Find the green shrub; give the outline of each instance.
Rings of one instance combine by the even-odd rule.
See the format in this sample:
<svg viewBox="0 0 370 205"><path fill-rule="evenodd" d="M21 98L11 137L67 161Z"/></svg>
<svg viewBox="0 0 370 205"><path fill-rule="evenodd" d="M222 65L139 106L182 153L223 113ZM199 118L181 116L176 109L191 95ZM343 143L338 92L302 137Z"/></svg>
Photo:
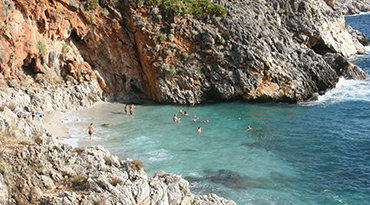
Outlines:
<svg viewBox="0 0 370 205"><path fill-rule="evenodd" d="M154 5L158 5L164 7L165 10L171 12L176 13L182 15L191 14L199 18L202 18L208 15L226 15L226 10L219 5L208 0L134 0L139 4Z"/></svg>
<svg viewBox="0 0 370 205"><path fill-rule="evenodd" d="M170 72L171 75L174 76L178 73L177 72L175 68L172 68Z"/></svg>
<svg viewBox="0 0 370 205"><path fill-rule="evenodd" d="M102 16L108 16L109 14L109 12L107 8L105 7L102 12Z"/></svg>
<svg viewBox="0 0 370 205"><path fill-rule="evenodd" d="M37 43L37 47L42 56L46 56L47 52L47 48L45 43L41 41L38 41Z"/></svg>
<svg viewBox="0 0 370 205"><path fill-rule="evenodd" d="M201 73L201 68L197 68L196 71L200 76Z"/></svg>
<svg viewBox="0 0 370 205"><path fill-rule="evenodd" d="M159 38L160 43L161 42L165 42L163 41L167 40L167 34L162 34Z"/></svg>
<svg viewBox="0 0 370 205"><path fill-rule="evenodd" d="M181 56L183 59L187 59L188 57L188 53L187 52L183 52L182 51Z"/></svg>
<svg viewBox="0 0 370 205"><path fill-rule="evenodd" d="M88 0L86 3L88 11L89 10L95 11L99 5L99 1L97 0Z"/></svg>
<svg viewBox="0 0 370 205"><path fill-rule="evenodd" d="M64 53L68 53L69 51L69 47L65 44L63 44L62 51Z"/></svg>

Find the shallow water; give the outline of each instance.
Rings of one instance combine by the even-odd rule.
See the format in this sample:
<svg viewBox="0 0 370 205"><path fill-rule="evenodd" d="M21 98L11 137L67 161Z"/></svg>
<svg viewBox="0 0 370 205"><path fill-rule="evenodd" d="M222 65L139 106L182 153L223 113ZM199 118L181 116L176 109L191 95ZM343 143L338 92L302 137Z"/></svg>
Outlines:
<svg viewBox="0 0 370 205"><path fill-rule="evenodd" d="M138 159L144 161L144 169L150 177L155 172L162 170L180 175L189 181L192 193L197 194L215 193L220 196L233 200L239 204L367 204L370 200L370 81L351 81L341 79L336 88L314 102L295 104L255 104L239 102L225 103L212 103L196 106L158 105L137 105L133 116L123 112L124 105L117 103L102 104L88 109L66 114L64 122L69 128L71 138L65 141L75 146L102 145L119 157ZM366 54L351 59L369 74L370 70L370 54L368 48ZM85 132L90 122L94 123L96 131L91 142ZM182 123L174 123L171 118L180 109L187 111L189 116L179 115ZM358 16L345 17L355 29L356 22L362 24ZM191 120L195 114L201 120L209 120L209 123L196 123ZM200 125L203 132L198 135L196 131ZM253 130L246 129L249 124ZM107 123L108 127L102 126Z"/></svg>

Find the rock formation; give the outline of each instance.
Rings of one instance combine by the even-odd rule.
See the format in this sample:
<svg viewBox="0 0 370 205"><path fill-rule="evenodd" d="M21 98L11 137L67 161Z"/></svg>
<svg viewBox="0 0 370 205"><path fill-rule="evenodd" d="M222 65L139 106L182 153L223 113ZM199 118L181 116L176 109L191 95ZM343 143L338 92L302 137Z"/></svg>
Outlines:
<svg viewBox="0 0 370 205"><path fill-rule="evenodd" d="M335 1L330 1L331 3L330 5L334 10L339 12L345 15L349 15L358 14L361 12L369 12L370 10L370 1L368 0L358 0L354 1L350 0L337 0Z"/></svg>
<svg viewBox="0 0 370 205"><path fill-rule="evenodd" d="M6 0L0 2L1 35L0 40L0 84L6 87L13 78L24 86L46 85L67 84L77 85L81 83L95 81L99 83L98 91L102 97L112 100L126 99L130 96L152 99L160 103L199 104L210 100L232 100L297 102L308 100L316 93L322 93L334 87L340 75L325 61L324 55L328 53L337 54L346 57L365 51L361 43L346 30L343 16L328 6L328 2L317 0L309 2L302 0L268 2L264 1L240 0L231 2L220 0L214 2L225 8L225 12L182 14L181 5L172 5L168 8L161 4L131 0L114 1L110 0L37 0L30 1L18 0ZM349 73L348 78L363 79L364 75L359 69L353 76Z"/></svg>

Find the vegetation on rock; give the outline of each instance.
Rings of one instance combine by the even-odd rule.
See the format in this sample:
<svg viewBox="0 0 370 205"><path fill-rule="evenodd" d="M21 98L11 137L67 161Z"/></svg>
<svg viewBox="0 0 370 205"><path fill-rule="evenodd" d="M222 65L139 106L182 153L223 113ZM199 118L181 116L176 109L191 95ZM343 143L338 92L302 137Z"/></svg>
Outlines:
<svg viewBox="0 0 370 205"><path fill-rule="evenodd" d="M198 18L202 18L209 15L226 15L226 12L227 13L225 9L219 5L208 0L136 0L137 3L141 4L162 6L167 11L175 13L182 15L190 14L193 15Z"/></svg>

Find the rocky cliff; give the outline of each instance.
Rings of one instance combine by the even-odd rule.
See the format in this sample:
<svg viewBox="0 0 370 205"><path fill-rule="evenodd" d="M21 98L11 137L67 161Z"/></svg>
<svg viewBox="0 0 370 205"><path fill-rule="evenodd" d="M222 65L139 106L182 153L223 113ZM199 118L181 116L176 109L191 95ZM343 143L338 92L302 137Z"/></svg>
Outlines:
<svg viewBox="0 0 370 205"><path fill-rule="evenodd" d="M16 0L2 0L0 4L1 33L0 40L1 86L8 86L10 81L16 80L13 85L28 87L32 86L66 84L77 85L81 83L95 81L99 83L98 91L103 98L120 100L132 96L152 99L160 103L196 104L212 100L233 100L298 102L308 100L316 93L322 93L334 87L339 77L344 73L347 78L364 79L365 75L359 68L346 61L346 57L365 51L363 45L346 30L343 16L331 8L328 3L319 0L311 1L299 0L287 1L257 1L253 0L231 1L216 0L215 3L225 9L223 13L217 10L216 4L204 5L188 5L167 1L160 3L153 1L123 0L84 0L37 0L32 1ZM346 62L344 68L339 64L331 65L332 57ZM198 8L213 8L207 11Z"/></svg>

